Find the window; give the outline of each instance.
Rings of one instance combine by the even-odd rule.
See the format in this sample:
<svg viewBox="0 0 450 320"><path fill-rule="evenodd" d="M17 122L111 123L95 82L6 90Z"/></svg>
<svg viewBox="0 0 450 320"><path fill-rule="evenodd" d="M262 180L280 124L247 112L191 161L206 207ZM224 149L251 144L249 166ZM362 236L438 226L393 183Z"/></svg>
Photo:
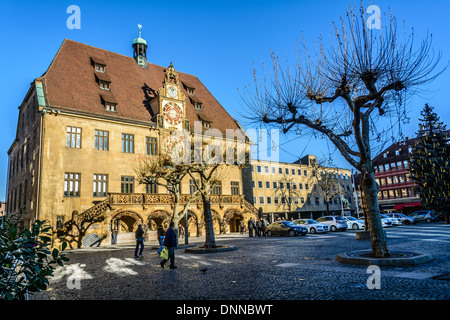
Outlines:
<svg viewBox="0 0 450 320"><path fill-rule="evenodd" d="M275 167L271 167L272 173L272 174L276 174L276 168Z"/></svg>
<svg viewBox="0 0 450 320"><path fill-rule="evenodd" d="M76 197L80 196L80 184L81 174L79 173L65 173L64 180L64 196L69 197Z"/></svg>
<svg viewBox="0 0 450 320"><path fill-rule="evenodd" d="M299 183L299 189L302 190L303 188L303 184L301 183Z"/></svg>
<svg viewBox="0 0 450 320"><path fill-rule="evenodd" d="M133 193L134 191L134 177L132 176L122 176L121 179L121 193Z"/></svg>
<svg viewBox="0 0 450 320"><path fill-rule="evenodd" d="M266 183L266 188L269 189L270 187L270 181L266 181L265 185Z"/></svg>
<svg viewBox="0 0 450 320"><path fill-rule="evenodd" d="M108 182L108 175L106 174L94 174L93 179L93 196L96 197L105 197L107 196Z"/></svg>
<svg viewBox="0 0 450 320"><path fill-rule="evenodd" d="M103 73L105 72L105 65L97 64L95 64L95 71Z"/></svg>
<svg viewBox="0 0 450 320"><path fill-rule="evenodd" d="M127 153L134 153L134 135L130 134L122 134L122 152Z"/></svg>
<svg viewBox="0 0 450 320"><path fill-rule="evenodd" d="M201 111L202 109L202 104L197 102L195 102L194 106L196 110L197 110Z"/></svg>
<svg viewBox="0 0 450 320"><path fill-rule="evenodd" d="M282 174L282 168L279 168L279 174Z"/></svg>
<svg viewBox="0 0 450 320"><path fill-rule="evenodd" d="M221 181L217 181L211 186L210 193L212 195L221 195L222 193L222 185Z"/></svg>
<svg viewBox="0 0 450 320"><path fill-rule="evenodd" d="M388 176L387 178L386 176L386 180L387 184L392 184L392 177Z"/></svg>
<svg viewBox="0 0 450 320"><path fill-rule="evenodd" d="M277 187L277 183L275 180L273 183L273 189L276 189Z"/></svg>
<svg viewBox="0 0 450 320"><path fill-rule="evenodd" d="M304 176L308 176L307 170L304 170L303 173Z"/></svg>
<svg viewBox="0 0 450 320"><path fill-rule="evenodd" d="M284 189L284 182L279 182L279 187L280 189Z"/></svg>
<svg viewBox="0 0 450 320"><path fill-rule="evenodd" d="M288 175L289 175L289 169L287 168L285 168L285 174Z"/></svg>
<svg viewBox="0 0 450 320"><path fill-rule="evenodd" d="M63 228L64 220L64 216L57 216L56 219L56 228L57 230L61 230Z"/></svg>
<svg viewBox="0 0 450 320"><path fill-rule="evenodd" d="M146 184L146 193L153 194L157 194L158 192L157 178L150 178L149 181L150 182Z"/></svg>
<svg viewBox="0 0 450 320"><path fill-rule="evenodd" d="M111 103L107 102L105 102L105 107L106 111L115 112L117 111L116 104Z"/></svg>
<svg viewBox="0 0 450 320"><path fill-rule="evenodd" d="M402 169L402 163L403 162L399 161L397 163L397 168L398 170Z"/></svg>
<svg viewBox="0 0 450 320"><path fill-rule="evenodd" d="M67 128L66 143L66 147L73 148L81 148L81 128L73 127L68 126Z"/></svg>
<svg viewBox="0 0 450 320"><path fill-rule="evenodd" d="M149 155L157 155L157 138L151 137L146 137L146 154Z"/></svg>
<svg viewBox="0 0 450 320"><path fill-rule="evenodd" d="M299 200L298 197L294 197L294 204L298 204Z"/></svg>
<svg viewBox="0 0 450 320"><path fill-rule="evenodd" d="M272 203L271 198L272 197L267 197L266 200L267 200L267 204L271 204Z"/></svg>
<svg viewBox="0 0 450 320"><path fill-rule="evenodd" d="M205 129L206 128L208 128L206 129L211 128L211 123L206 121L205 120L203 124Z"/></svg>
<svg viewBox="0 0 450 320"><path fill-rule="evenodd" d="M294 175L295 175L295 169L291 169L291 174Z"/></svg>
<svg viewBox="0 0 450 320"><path fill-rule="evenodd" d="M264 204L264 197L262 196L259 197L259 202L260 204Z"/></svg>
<svg viewBox="0 0 450 320"><path fill-rule="evenodd" d="M194 180L190 179L189 182L189 186L190 194L194 194L197 190L196 184Z"/></svg>
<svg viewBox="0 0 450 320"><path fill-rule="evenodd" d="M278 196L275 196L274 199L274 204L278 204L279 202Z"/></svg>
<svg viewBox="0 0 450 320"><path fill-rule="evenodd" d="M239 182L237 181L231 181L231 195L239 195Z"/></svg>
<svg viewBox="0 0 450 320"><path fill-rule="evenodd" d="M98 150L103 150L108 151L109 149L109 131L95 130L95 149Z"/></svg>
<svg viewBox="0 0 450 320"><path fill-rule="evenodd" d="M305 201L304 197L301 197L300 200L301 204L304 204L305 202Z"/></svg>
<svg viewBox="0 0 450 320"><path fill-rule="evenodd" d="M109 92L110 88L110 83L108 82L99 80L99 88L104 90L108 90Z"/></svg>
<svg viewBox="0 0 450 320"><path fill-rule="evenodd" d="M257 172L260 173L261 173L261 166L257 166Z"/></svg>
<svg viewBox="0 0 450 320"><path fill-rule="evenodd" d="M297 171L297 175L301 176L301 169L298 169Z"/></svg>
<svg viewBox="0 0 450 320"><path fill-rule="evenodd" d="M194 88L189 87L185 88L187 89L187 93L190 94L194 94L195 90Z"/></svg>
<svg viewBox="0 0 450 320"><path fill-rule="evenodd" d="M392 179L393 183L396 184L398 183L398 177L397 176L393 176Z"/></svg>
<svg viewBox="0 0 450 320"><path fill-rule="evenodd" d="M265 173L269 173L269 169L268 166L264 166L264 169Z"/></svg>
<svg viewBox="0 0 450 320"><path fill-rule="evenodd" d="M382 165L378 165L380 166L377 168L379 168L379 172L384 172L384 169Z"/></svg>
<svg viewBox="0 0 450 320"><path fill-rule="evenodd" d="M263 188L263 184L262 181L258 181L258 188L261 188L259 189Z"/></svg>
<svg viewBox="0 0 450 320"><path fill-rule="evenodd" d="M309 190L309 184L307 183L305 183L305 189L308 190Z"/></svg>
<svg viewBox="0 0 450 320"><path fill-rule="evenodd" d="M386 172L390 170L390 166L387 162L385 165L384 163L384 169Z"/></svg>

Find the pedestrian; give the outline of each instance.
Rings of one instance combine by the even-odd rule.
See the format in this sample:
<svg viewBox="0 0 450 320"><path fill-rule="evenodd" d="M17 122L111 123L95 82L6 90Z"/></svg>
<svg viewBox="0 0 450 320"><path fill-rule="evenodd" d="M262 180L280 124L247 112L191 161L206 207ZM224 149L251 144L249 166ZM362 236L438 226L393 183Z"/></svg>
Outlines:
<svg viewBox="0 0 450 320"><path fill-rule="evenodd" d="M262 228L261 221L259 218L258 221L256 223L256 234L259 238L261 236L261 232Z"/></svg>
<svg viewBox="0 0 450 320"><path fill-rule="evenodd" d="M240 222L240 233L243 234L244 232L244 223L242 219Z"/></svg>
<svg viewBox="0 0 450 320"><path fill-rule="evenodd" d="M265 230L267 226L266 222L264 218L261 218L262 232L262 236L266 236Z"/></svg>
<svg viewBox="0 0 450 320"><path fill-rule="evenodd" d="M112 232L112 244L117 244L117 239L118 233L117 228L113 228L115 229Z"/></svg>
<svg viewBox="0 0 450 320"><path fill-rule="evenodd" d="M164 237L165 233L162 225L159 225L158 229L157 227L157 232L158 242L160 246L160 248L158 250L158 254L161 254L162 248L163 250L163 245Z"/></svg>
<svg viewBox="0 0 450 320"><path fill-rule="evenodd" d="M136 241L135 253L134 256L135 258L140 257L142 258L143 256L142 255L144 247L144 230L142 229L142 225L139 225L138 228L135 233ZM139 253L138 255L138 251L139 249Z"/></svg>
<svg viewBox="0 0 450 320"><path fill-rule="evenodd" d="M249 237L253 237L253 233L254 225L253 220L251 217L249 221L248 220L248 225Z"/></svg>
<svg viewBox="0 0 450 320"><path fill-rule="evenodd" d="M185 232L185 230L183 226L181 225L179 225L179 231L180 237L184 238Z"/></svg>
<svg viewBox="0 0 450 320"><path fill-rule="evenodd" d="M167 248L168 252L168 259L170 259L170 269L173 269L178 268L174 265L175 257L174 251L177 244L176 235L174 229L174 224L173 220L170 224L170 225L165 234L163 245ZM165 263L169 260L164 259L164 260L160 262L161 267L164 268Z"/></svg>

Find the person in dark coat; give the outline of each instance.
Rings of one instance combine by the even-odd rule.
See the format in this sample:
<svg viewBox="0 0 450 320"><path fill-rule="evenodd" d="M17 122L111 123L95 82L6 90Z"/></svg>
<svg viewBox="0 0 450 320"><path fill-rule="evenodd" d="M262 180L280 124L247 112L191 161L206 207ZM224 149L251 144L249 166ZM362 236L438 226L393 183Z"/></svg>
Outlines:
<svg viewBox="0 0 450 320"><path fill-rule="evenodd" d="M250 218L250 220L248 222L249 237L253 237L254 223L252 218Z"/></svg>
<svg viewBox="0 0 450 320"><path fill-rule="evenodd" d="M167 247L168 253L168 259L170 259L170 269L173 269L178 268L174 265L175 257L174 252L176 245L177 247L177 242L176 235L174 229L174 222L170 222L170 225L165 234L163 245L163 246ZM164 259L164 260L160 262L161 267L164 268L165 263L169 260Z"/></svg>
<svg viewBox="0 0 450 320"><path fill-rule="evenodd" d="M256 234L259 238L261 235L262 227L262 223L260 219L256 222Z"/></svg>
<svg viewBox="0 0 450 320"><path fill-rule="evenodd" d="M142 255L144 247L144 238L143 240L144 234L144 230L142 229L142 225L139 225L138 228L135 233L136 240L136 244L134 257L136 258L139 257L143 257ZM138 249L139 251L139 256L138 253ZM140 247L140 251L139 249Z"/></svg>

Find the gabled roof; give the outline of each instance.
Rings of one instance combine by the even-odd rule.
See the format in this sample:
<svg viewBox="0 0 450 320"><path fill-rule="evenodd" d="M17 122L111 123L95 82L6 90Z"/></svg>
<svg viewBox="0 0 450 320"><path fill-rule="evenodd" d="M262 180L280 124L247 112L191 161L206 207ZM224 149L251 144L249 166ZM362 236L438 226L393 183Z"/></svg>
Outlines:
<svg viewBox="0 0 450 320"><path fill-rule="evenodd" d="M45 74L39 78L44 84L47 102L50 107L65 109L74 112L119 118L130 121L147 122L152 125L156 119L152 118L150 102L156 95L164 80L164 67L149 63L147 68L140 67L133 58L70 40L65 39ZM178 72L180 82L187 83L195 88L195 97L203 103L202 113L211 121L211 127L218 129L225 135L226 129L240 129L235 121L220 104L196 76ZM189 121L192 130L195 122L199 120L191 100L187 98L186 109L186 117ZM101 96L106 94L112 97L117 105L117 112L113 114L105 110ZM111 80L110 95L98 87L96 76ZM106 65L106 71L103 75L95 71L92 61ZM186 97L189 97L184 87L180 86Z"/></svg>

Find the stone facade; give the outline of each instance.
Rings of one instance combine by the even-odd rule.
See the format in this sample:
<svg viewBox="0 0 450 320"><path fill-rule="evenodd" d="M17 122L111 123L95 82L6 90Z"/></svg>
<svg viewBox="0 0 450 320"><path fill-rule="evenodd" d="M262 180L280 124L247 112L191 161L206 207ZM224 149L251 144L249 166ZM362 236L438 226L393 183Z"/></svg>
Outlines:
<svg viewBox="0 0 450 320"><path fill-rule="evenodd" d="M66 40L45 74L33 82L19 110L19 118L16 138L9 150L9 166L7 191L8 213L20 213L21 222L25 227L36 219L47 220L55 231L54 245L68 239L73 246L89 234L94 234L82 245L91 245L97 238L99 244L111 243L111 230L118 227L120 240L134 240L134 232L139 224L144 224L149 238L155 237L156 227L162 224L167 227L173 212L173 198L163 186L139 185L136 180L136 169L141 157L158 157L170 142L167 138L175 129L186 129L193 133L195 122L199 122L204 134L208 135L208 129L215 129L223 134L229 129L242 133L237 124L196 77L179 73L172 66L165 68L149 64L141 66L132 58ZM220 186L211 197L211 208L216 233L238 231L239 222L257 216L257 210L245 199L242 166L224 165L218 170L221 178ZM199 199L189 207L189 235L201 235L204 230L202 203ZM191 192L190 177L185 177L181 184L181 211ZM92 81L82 78L92 72ZM129 73L122 73L126 65Z"/></svg>

